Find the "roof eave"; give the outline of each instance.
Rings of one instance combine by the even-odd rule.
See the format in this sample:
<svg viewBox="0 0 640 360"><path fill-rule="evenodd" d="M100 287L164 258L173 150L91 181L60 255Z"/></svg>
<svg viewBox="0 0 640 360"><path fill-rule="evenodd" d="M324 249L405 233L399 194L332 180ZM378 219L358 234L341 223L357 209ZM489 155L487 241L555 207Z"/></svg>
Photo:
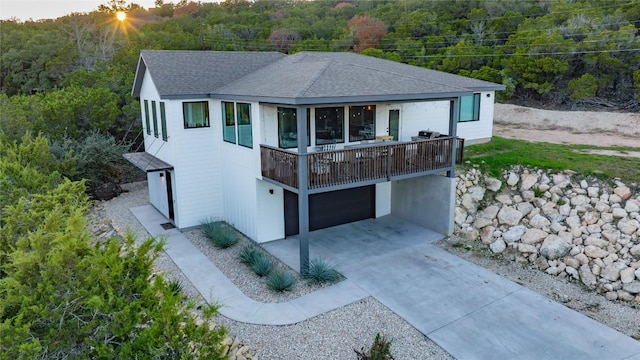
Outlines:
<svg viewBox="0 0 640 360"><path fill-rule="evenodd" d="M309 105L332 104L361 103L369 103L374 102L378 103L387 102L415 101L426 100L444 100L464 96L473 95L473 90L458 92L403 94L376 95L321 97L306 98L295 97L297 98L243 95L219 94L210 94L210 97L222 100L236 100L288 105Z"/></svg>
<svg viewBox="0 0 640 360"><path fill-rule="evenodd" d="M494 84L492 85L485 86L481 86L470 88L474 91L502 91L506 89L506 86L504 85Z"/></svg>
<svg viewBox="0 0 640 360"><path fill-rule="evenodd" d="M134 78L134 82L131 94L134 98L138 99L140 97L140 93L144 76L146 72L147 67L145 62L144 62L142 54L140 54Z"/></svg>

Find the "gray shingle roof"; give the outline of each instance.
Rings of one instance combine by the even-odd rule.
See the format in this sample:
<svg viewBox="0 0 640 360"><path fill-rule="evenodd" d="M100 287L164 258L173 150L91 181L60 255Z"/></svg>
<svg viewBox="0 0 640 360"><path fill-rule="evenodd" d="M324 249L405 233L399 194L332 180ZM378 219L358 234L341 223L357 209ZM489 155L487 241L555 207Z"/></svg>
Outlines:
<svg viewBox="0 0 640 360"><path fill-rule="evenodd" d="M286 56L277 52L229 52L195 51L149 50L142 50L133 89L133 96L139 96L141 83L145 70L149 72L162 98L199 97L206 96L213 91L242 77Z"/></svg>
<svg viewBox="0 0 640 360"><path fill-rule="evenodd" d="M477 91L503 90L504 86L488 82L372 57L352 53L302 52L289 56L277 53L251 53L180 51L142 51L141 58L149 69L151 75L162 96L174 97L197 94L226 99L240 99L289 104L311 104L368 101L386 101L450 97Z"/></svg>

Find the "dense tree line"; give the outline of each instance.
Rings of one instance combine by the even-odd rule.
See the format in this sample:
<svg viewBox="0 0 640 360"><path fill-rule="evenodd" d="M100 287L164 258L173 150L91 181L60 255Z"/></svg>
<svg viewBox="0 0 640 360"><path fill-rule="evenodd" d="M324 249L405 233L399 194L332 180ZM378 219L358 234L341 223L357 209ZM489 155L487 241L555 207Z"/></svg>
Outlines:
<svg viewBox="0 0 640 360"><path fill-rule="evenodd" d="M77 124L73 131L91 128L109 132L119 137L131 136L130 125L137 115L135 101L127 96L139 49L271 50L293 52L304 50L341 51L358 51L403 62L503 83L509 87L502 98L543 101L554 104L574 104L584 99L600 98L609 103L626 104L638 97L640 52L640 3L636 0L518 0L508 1L484 0L350 0L346 1L330 0L302 1L288 0L228 0L219 4L182 1L175 3L156 2L157 8L146 10L131 4L128 20L120 25L109 11L126 6L122 0L113 0L101 10L88 14L73 14L54 20L21 23L10 21L2 21L2 59L0 67L0 87L7 97L40 95L33 99L18 98L13 101L36 115L33 125L38 132L49 120L38 111L42 107L57 109L53 103L76 97L74 92L86 92L75 102L93 107L97 98L102 98L103 115L76 107L60 114L52 112L51 116L72 116ZM48 129L60 137L61 129ZM65 90L63 94L53 96L48 93Z"/></svg>

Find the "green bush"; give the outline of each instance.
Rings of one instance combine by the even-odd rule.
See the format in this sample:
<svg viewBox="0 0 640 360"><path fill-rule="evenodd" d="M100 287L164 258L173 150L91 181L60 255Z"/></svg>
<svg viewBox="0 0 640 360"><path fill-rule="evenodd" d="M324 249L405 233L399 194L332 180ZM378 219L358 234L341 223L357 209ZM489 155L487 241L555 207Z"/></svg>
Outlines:
<svg viewBox="0 0 640 360"><path fill-rule="evenodd" d="M210 240L212 244L218 248L225 249L237 244L239 240L237 235L234 230L227 225L223 222L206 221L202 223L202 230L205 236Z"/></svg>
<svg viewBox="0 0 640 360"><path fill-rule="evenodd" d="M162 275L157 275L150 281L154 263L163 245L151 237L138 245L134 234L99 241L94 238L84 217L88 203L83 183L63 180L58 173L38 164L38 159L47 159L38 155L49 151L45 141L37 140L20 144L18 152L25 156L3 156L15 154L14 143L0 141L0 189L9 191L0 191L0 203L4 205L0 219L0 254L6 254L0 262L0 359L51 359L74 358L128 359L135 358L164 359L195 358L222 359L222 342L225 332L224 328L210 329L208 322L198 326L194 315L195 303L185 303L182 297ZM208 320L215 315L217 307L203 307L203 319ZM31 156L33 161L20 162Z"/></svg>
<svg viewBox="0 0 640 360"><path fill-rule="evenodd" d="M269 289L276 291L281 292L289 290L294 286L295 280L294 276L290 273L280 268L274 268L269 274L266 283Z"/></svg>
<svg viewBox="0 0 640 360"><path fill-rule="evenodd" d="M250 266L250 269L257 275L261 277L268 275L273 268L273 264L264 254L260 253L260 254Z"/></svg>
<svg viewBox="0 0 640 360"><path fill-rule="evenodd" d="M394 358L391 353L391 340L387 340L385 336L381 336L380 333L377 333L374 342L368 352L364 352L364 346L360 351L354 350L357 355L357 360L393 360Z"/></svg>
<svg viewBox="0 0 640 360"><path fill-rule="evenodd" d="M302 273L302 278L311 284L334 283L341 279L341 274L333 267L329 265L323 260L319 258L310 260L306 271Z"/></svg>
<svg viewBox="0 0 640 360"><path fill-rule="evenodd" d="M262 255L261 251L257 247L253 245L245 245L240 251L238 257L241 262L249 267L253 264L257 262L257 261Z"/></svg>
<svg viewBox="0 0 640 360"><path fill-rule="evenodd" d="M75 168L72 174L63 174L75 180L87 179L87 186L90 191L104 184L120 184L124 182L136 179L136 174L139 174L139 170L123 158L123 154L129 151L129 144L118 144L114 137L96 132L89 132L83 137L77 140L66 138L62 140L53 142L51 146L51 151L58 159L62 160L71 156L75 159Z"/></svg>

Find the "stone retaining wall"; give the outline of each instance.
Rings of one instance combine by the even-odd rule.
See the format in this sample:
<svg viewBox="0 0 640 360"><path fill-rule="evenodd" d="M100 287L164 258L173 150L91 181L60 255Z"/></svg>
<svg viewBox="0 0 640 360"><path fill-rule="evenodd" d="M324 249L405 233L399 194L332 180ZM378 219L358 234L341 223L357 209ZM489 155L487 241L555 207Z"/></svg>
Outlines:
<svg viewBox="0 0 640 360"><path fill-rule="evenodd" d="M504 254L508 258L523 264L528 264L552 275L581 282L586 287L603 294L610 300L634 301L640 303L640 194L637 184L626 185L618 180L610 185L594 178L578 179L575 172L569 171L554 173L517 167L504 173L501 179L486 177L475 167L458 174L457 193L455 215L456 235L469 240L477 240L488 246L492 252Z"/></svg>

